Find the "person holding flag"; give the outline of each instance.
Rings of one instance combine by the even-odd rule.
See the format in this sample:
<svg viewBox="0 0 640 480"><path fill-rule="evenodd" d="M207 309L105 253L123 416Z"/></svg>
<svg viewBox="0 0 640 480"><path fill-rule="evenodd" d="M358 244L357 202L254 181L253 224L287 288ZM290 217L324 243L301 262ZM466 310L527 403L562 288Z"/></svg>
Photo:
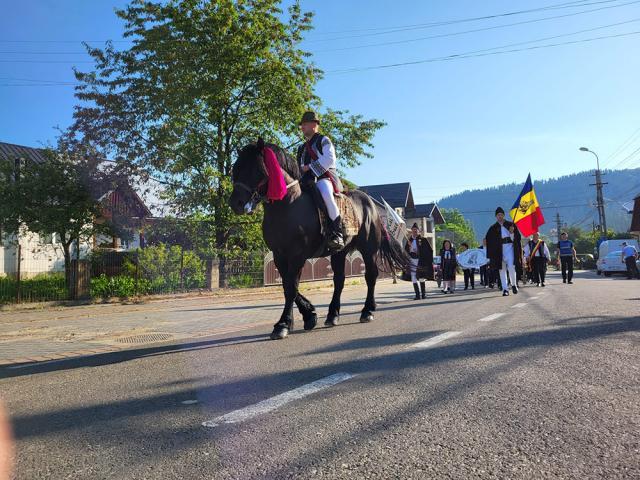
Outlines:
<svg viewBox="0 0 640 480"><path fill-rule="evenodd" d="M487 248L487 256L490 260L489 267L492 269L499 270L500 279L504 297L509 295L509 280L511 284L513 293L518 294L516 267L522 267L522 256L521 235L515 224L506 220L504 211L500 206L495 210L496 223L490 227L486 234ZM510 278L507 280L507 270Z"/></svg>

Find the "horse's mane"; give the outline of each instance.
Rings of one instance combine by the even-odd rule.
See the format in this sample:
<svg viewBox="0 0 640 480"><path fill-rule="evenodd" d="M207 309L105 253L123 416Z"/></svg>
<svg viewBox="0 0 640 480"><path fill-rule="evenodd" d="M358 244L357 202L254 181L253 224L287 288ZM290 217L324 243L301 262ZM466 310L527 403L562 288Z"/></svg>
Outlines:
<svg viewBox="0 0 640 480"><path fill-rule="evenodd" d="M237 173L250 166L255 164L256 161L260 161L260 168L265 171L264 165L258 158L261 152L256 141L243 147L239 153L238 159L234 165L232 172L233 178L237 178ZM276 156L278 162L282 169L295 180L300 180L300 170L295 159L282 148L275 144L268 143L264 145L273 150Z"/></svg>
<svg viewBox="0 0 640 480"><path fill-rule="evenodd" d="M296 160L287 152L283 149L277 145L273 144L267 144L267 146L273 150L277 158L279 163L283 170L287 173L295 180L300 180L300 170Z"/></svg>

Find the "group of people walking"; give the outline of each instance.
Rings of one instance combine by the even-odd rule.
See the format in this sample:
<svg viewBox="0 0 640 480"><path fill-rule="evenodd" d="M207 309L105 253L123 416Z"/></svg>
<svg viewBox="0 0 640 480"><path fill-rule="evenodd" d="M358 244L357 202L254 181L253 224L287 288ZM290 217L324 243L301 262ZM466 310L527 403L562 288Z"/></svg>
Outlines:
<svg viewBox="0 0 640 480"><path fill-rule="evenodd" d="M551 252L546 242L536 233L523 244L522 236L514 223L506 220L504 210L499 206L495 212L496 222L488 229L480 249L484 250L489 263L479 268L480 284L487 288L493 288L497 285L505 296L518 293L519 282L534 284L540 287L545 287L547 266L551 259ZM414 287L416 300L426 298L426 289L425 280L434 280L433 250L428 240L420 235L418 225L414 224L405 249L411 258L410 277ZM442 278L442 294L454 293L456 286L456 276L458 265L456 249L450 240L445 239L440 250L440 266ZM556 247L563 279L563 283L573 284L573 265L576 258L576 252L573 244L568 238L567 234L563 232ZM475 289L475 268L463 268L465 290ZM469 249L469 245L463 242L460 246L460 253Z"/></svg>

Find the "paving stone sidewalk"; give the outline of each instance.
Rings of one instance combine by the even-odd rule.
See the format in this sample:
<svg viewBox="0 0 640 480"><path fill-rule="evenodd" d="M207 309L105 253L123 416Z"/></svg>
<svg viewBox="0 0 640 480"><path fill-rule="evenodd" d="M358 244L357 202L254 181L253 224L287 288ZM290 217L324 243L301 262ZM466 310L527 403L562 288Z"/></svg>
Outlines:
<svg viewBox="0 0 640 480"><path fill-rule="evenodd" d="M281 291L273 290L263 294L246 296L239 299L203 296L129 305L118 304L47 308L41 310L0 312L0 366L55 360L117 351L162 342L182 341L240 331L264 325L266 336L281 313L283 298ZM393 284L391 280L383 280L378 283L377 292L378 303L407 300L413 293L410 283L404 282ZM345 286L343 297L343 314L360 311L366 294L366 285L350 283ZM307 287L305 294L314 302L318 310L320 325L323 320L332 292L329 286ZM298 314L295 319L301 327L301 320Z"/></svg>

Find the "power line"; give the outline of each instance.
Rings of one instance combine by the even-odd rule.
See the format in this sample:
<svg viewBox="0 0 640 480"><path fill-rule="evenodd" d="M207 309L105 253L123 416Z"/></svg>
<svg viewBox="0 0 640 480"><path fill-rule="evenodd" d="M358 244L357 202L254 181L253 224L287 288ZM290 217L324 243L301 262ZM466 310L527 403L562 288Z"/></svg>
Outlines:
<svg viewBox="0 0 640 480"><path fill-rule="evenodd" d="M532 50L556 47L560 46L584 43L607 39L618 38L640 34L640 31L633 31L624 33L590 38L565 42L535 46L517 49L505 50L494 52L488 52L488 50L494 50L498 48L506 48L516 44L505 45L501 47L494 47L490 49L486 49L449 55L442 57L435 57L422 60L382 65L330 71L325 72L328 74L336 74L355 73L359 72L408 66L454 60L488 56Z"/></svg>
<svg viewBox="0 0 640 480"><path fill-rule="evenodd" d="M640 135L640 127L634 131L631 136L626 139L603 163L606 163L611 161L626 149L631 142L633 141L636 136Z"/></svg>
<svg viewBox="0 0 640 480"><path fill-rule="evenodd" d="M559 6L549 7L542 7L534 9L525 10L465 19L434 22L396 28L392 28L386 31L366 34L342 36L327 39L307 40L315 43L336 41L341 40L377 36L404 32L431 28L475 21L488 20L503 17L532 13L540 11L550 10L564 8L576 8L605 3L611 3L616 0L606 0L604 1L597 1L589 3L582 3L563 7ZM596 11L607 9L622 7L637 2L630 2L622 4L607 6L591 10ZM575 14L579 14L583 12L576 12ZM573 14L569 14L566 16L572 16Z"/></svg>
<svg viewBox="0 0 640 480"><path fill-rule="evenodd" d="M404 44L418 42L426 40L455 36L492 30L533 23L594 12L601 9L594 9L575 13L529 20L513 23L492 26L475 29L456 32L438 34L425 37L362 45L315 51L314 53L320 53L344 51L366 48ZM587 32L638 21L637 19L626 21L612 24L562 35L545 38L548 39L558 38L564 36ZM628 5L632 3L639 3L637 0L623 5Z"/></svg>
<svg viewBox="0 0 640 480"><path fill-rule="evenodd" d="M392 27L382 27L366 29L355 29L332 32L325 32L325 34L331 35L343 33L350 33L374 30L376 31L385 30L381 33L394 33L397 31L405 31L413 29L430 28L460 23L471 22L524 14L540 11L568 8L578 8L591 5L610 3L614 3L620 0L602 0L596 1L580 0L582 1L566 2L525 10L506 12L484 16L442 21ZM0 39L0 43L27 44L56 44L54 43L69 44L86 42L93 43L103 43L107 42L118 43L132 43L136 40L111 40L107 39L97 40L33 40L11 39ZM619 5L613 5L609 8L617 7ZM323 32L316 32L321 35Z"/></svg>

